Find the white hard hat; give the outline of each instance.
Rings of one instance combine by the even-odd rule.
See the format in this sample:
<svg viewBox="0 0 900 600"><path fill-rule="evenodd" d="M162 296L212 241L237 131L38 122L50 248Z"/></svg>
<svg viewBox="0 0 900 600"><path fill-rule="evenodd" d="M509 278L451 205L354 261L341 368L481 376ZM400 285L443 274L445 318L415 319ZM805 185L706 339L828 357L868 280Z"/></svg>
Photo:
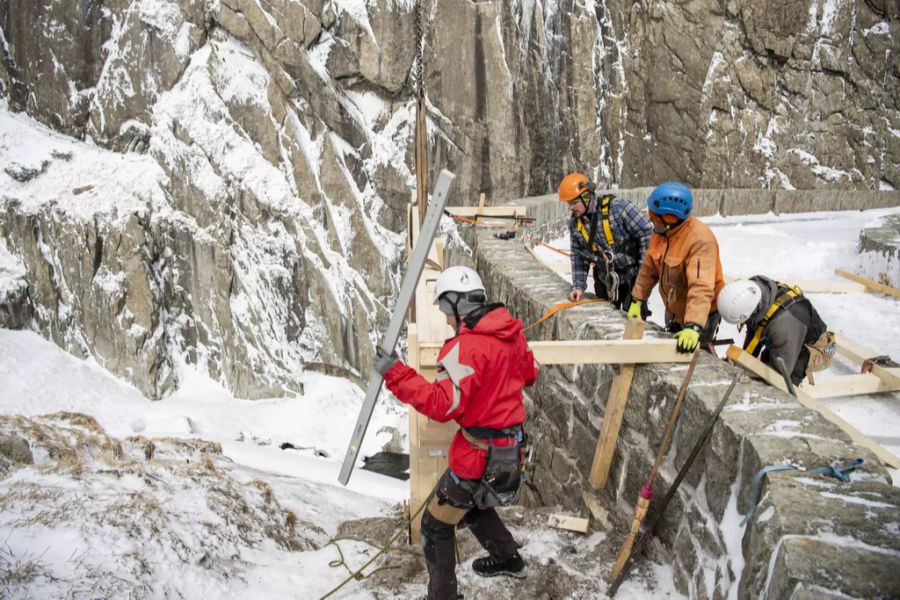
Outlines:
<svg viewBox="0 0 900 600"><path fill-rule="evenodd" d="M756 309L762 295L760 286L751 280L736 280L723 287L717 298L717 307L722 319L729 323L734 324L742 323L748 319Z"/></svg>
<svg viewBox="0 0 900 600"><path fill-rule="evenodd" d="M456 292L465 294L469 292L478 291L484 292L484 285L479 275L473 269L463 266L453 266L443 271L437 279L433 301L437 304L440 296L447 292Z"/></svg>

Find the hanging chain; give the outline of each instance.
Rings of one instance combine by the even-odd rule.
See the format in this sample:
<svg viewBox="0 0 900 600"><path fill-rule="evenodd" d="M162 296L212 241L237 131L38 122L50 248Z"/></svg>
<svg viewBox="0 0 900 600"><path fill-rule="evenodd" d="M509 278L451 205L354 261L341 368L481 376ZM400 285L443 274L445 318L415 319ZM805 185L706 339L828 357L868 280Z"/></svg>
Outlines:
<svg viewBox="0 0 900 600"><path fill-rule="evenodd" d="M415 162L416 184L417 188L416 201L418 205L418 218L420 225L424 220L427 202L428 169L427 124L425 97L424 52L424 41L426 26L423 4L425 0L416 0L416 48L413 68L415 72L416 86L415 156Z"/></svg>
<svg viewBox="0 0 900 600"><path fill-rule="evenodd" d="M414 66L417 89L416 90L416 98L421 101L424 97L424 62L423 58L424 48L424 33L425 29L424 22L423 0L416 0L416 46L414 62Z"/></svg>

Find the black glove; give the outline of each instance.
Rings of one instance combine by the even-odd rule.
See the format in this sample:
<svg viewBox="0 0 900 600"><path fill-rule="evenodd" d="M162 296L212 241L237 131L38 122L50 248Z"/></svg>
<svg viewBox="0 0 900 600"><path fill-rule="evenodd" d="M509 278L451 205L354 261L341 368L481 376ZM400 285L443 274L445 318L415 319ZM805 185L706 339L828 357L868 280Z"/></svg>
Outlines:
<svg viewBox="0 0 900 600"><path fill-rule="evenodd" d="M381 346L377 347L374 362L374 367L376 372L383 376L399 359L396 351L392 351L389 355L385 353Z"/></svg>

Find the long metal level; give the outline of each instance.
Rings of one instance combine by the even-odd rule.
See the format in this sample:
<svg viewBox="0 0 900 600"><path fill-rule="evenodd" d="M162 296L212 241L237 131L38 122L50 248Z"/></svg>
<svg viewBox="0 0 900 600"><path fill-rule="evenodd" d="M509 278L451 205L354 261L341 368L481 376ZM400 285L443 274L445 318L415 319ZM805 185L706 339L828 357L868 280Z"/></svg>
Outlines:
<svg viewBox="0 0 900 600"><path fill-rule="evenodd" d="M379 346L384 352L389 354L394 351L410 304L413 298L420 277L425 265L432 243L440 222L455 175L447 170L442 170L437 180L428 209L417 239L400 289L399 296L386 332ZM383 382L382 376L375 371L370 379L365 397L338 479L343 485L347 485L354 467Z"/></svg>

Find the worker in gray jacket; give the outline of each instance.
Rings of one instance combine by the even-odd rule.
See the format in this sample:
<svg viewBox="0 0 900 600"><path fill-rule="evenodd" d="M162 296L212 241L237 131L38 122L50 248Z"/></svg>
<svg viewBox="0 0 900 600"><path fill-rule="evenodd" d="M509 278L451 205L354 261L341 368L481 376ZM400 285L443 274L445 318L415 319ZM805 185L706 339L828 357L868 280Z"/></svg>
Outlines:
<svg viewBox="0 0 900 600"><path fill-rule="evenodd" d="M784 284L760 275L744 280L739 280L729 283L720 291L717 301L718 310L723 320L747 329L743 346L744 350L780 371L776 358L781 358L786 372L781 374L797 385L806 377L814 384L812 373L829 367L835 350L835 338L815 309L799 288Z"/></svg>

